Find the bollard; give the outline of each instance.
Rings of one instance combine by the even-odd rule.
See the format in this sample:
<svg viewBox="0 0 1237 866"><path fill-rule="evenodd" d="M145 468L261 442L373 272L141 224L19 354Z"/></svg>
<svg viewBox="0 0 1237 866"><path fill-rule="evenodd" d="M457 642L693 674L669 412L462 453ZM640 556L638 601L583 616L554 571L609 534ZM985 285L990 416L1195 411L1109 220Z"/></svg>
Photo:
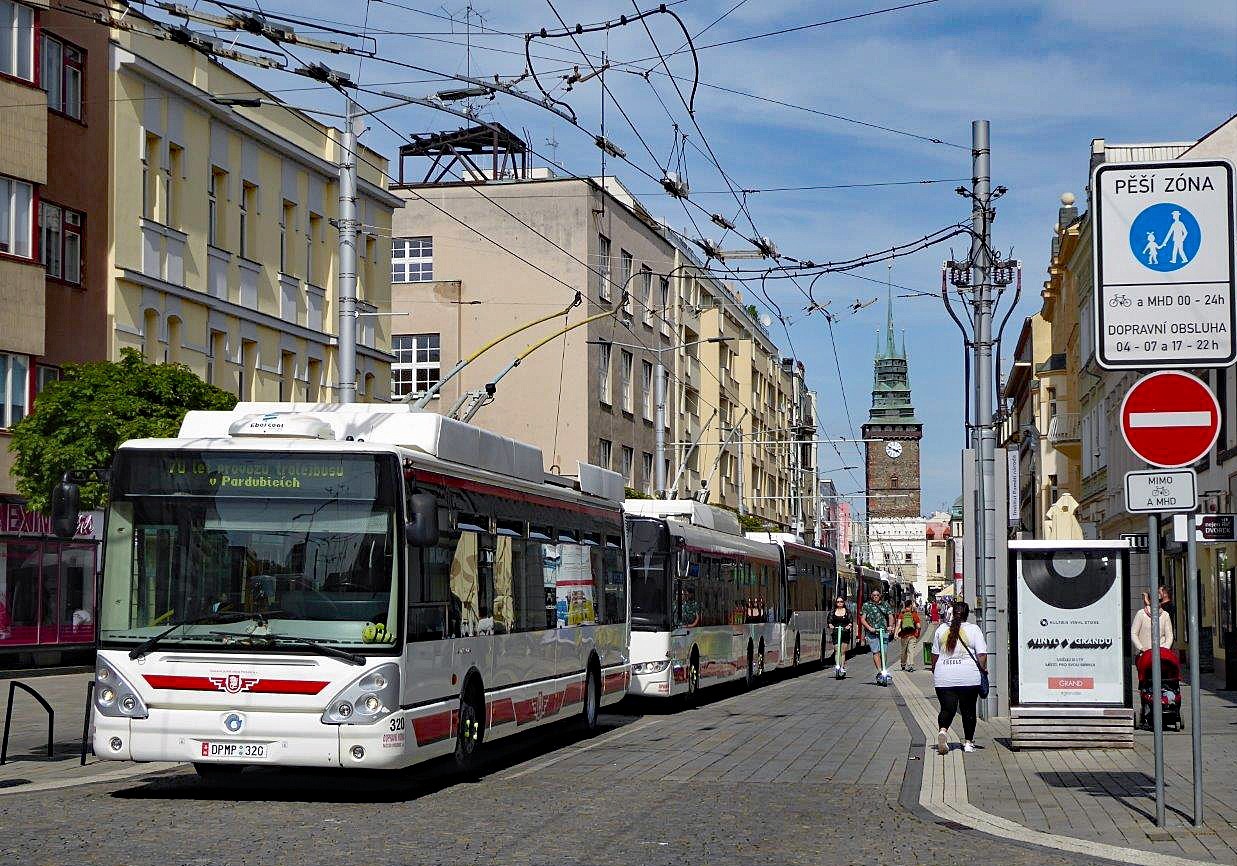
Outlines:
<svg viewBox="0 0 1237 866"><path fill-rule="evenodd" d="M6 763L7 758L12 712L15 690L19 688L26 692L36 699L48 713L47 754L49 758L53 757L54 710L50 705L36 690L22 682L14 680L10 681L2 743L0 743L0 767Z"/></svg>

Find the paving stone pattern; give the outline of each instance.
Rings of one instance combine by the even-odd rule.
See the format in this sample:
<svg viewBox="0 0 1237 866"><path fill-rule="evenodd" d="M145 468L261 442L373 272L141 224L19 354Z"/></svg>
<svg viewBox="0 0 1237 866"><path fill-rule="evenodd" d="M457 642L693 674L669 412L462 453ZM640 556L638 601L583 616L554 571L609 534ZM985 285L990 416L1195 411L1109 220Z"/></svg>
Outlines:
<svg viewBox="0 0 1237 866"><path fill-rule="evenodd" d="M1227 864L1237 863L1237 708L1237 695L1204 690L1204 827L1191 827L1193 795L1187 690L1186 731L1165 733L1167 815L1172 841L1151 841L1147 833L1154 829L1154 754L1151 733L1138 732L1134 750L1011 750L1007 721L981 722L976 738L985 748L966 758L966 782L971 802L990 812L1037 830L1133 848ZM912 676L925 695L933 696L928 673L918 673Z"/></svg>
<svg viewBox="0 0 1237 866"><path fill-rule="evenodd" d="M211 788L186 769L141 779L24 794L17 790L0 797L0 864L230 864L407 863L598 864L691 864L927 864L992 861L1007 866L1102 862L995 839L929 818L902 805L900 796L913 747L893 690L817 672L777 680L749 693L735 686L709 689L703 706L676 712L662 704L625 704L602 717L606 731L590 739L569 724L491 744L481 773L464 780L439 761L397 774L317 774L269 769L246 772L235 789Z"/></svg>

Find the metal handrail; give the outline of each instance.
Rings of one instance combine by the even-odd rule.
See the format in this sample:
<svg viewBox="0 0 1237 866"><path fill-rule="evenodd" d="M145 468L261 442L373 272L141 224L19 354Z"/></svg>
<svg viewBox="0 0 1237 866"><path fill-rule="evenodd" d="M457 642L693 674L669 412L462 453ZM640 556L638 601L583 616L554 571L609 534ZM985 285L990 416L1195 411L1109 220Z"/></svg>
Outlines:
<svg viewBox="0 0 1237 866"><path fill-rule="evenodd" d="M47 754L49 758L53 756L54 711L50 704L33 688L20 681L14 680L9 683L9 688L2 744L0 744L0 767L6 763L10 733L12 710L15 692L19 688L28 693L37 700L48 713Z"/></svg>

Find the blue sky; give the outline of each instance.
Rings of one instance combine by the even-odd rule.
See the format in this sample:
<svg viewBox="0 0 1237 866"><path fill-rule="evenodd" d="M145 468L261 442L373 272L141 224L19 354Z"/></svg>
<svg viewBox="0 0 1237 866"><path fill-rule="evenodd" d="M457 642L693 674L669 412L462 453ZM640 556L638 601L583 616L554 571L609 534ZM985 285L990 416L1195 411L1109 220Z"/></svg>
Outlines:
<svg viewBox="0 0 1237 866"><path fill-rule="evenodd" d="M993 181L1010 189L998 203L994 241L1024 263L1024 301L1007 328L1006 344L1012 346L1022 317L1036 310L1061 192L1084 198L1091 138L1114 142L1194 140L1237 111L1237 4L1228 0L944 0L915 8L699 51L701 81L966 146L954 147L701 87L695 101L697 121L727 174L742 189L944 179L943 183L751 194L748 205L758 227L787 255L818 261L845 259L917 238L969 215L969 205L952 191L970 172L970 120L991 120ZM465 52L464 1L281 0L260 3L266 11L325 18L358 33L367 17L382 56L450 73L515 75L524 69L522 37L471 31L472 53ZM849 435L842 387L856 432L870 402L872 348L885 314L884 287L849 275L829 275L818 280L815 293L840 313L854 300L881 297L881 302L835 323L841 382L823 317L804 313L804 299L792 286L769 283L768 292L788 317L791 340L820 398L823 428L831 435ZM895 317L907 334L915 401L924 424L923 479L925 513L949 505L960 491L963 392L960 337L938 301L895 289ZM666 109L639 76L612 71L606 82L663 166L676 139L667 109L689 136L687 171L696 201L734 214L735 200L706 192L726 188L718 173L695 148L703 143L664 76L652 75ZM696 40L703 45L896 5L894 0L749 0ZM482 112L516 130L527 128L532 147L549 156L546 138L556 139L558 161L577 174L597 174L601 155L588 136L542 110L501 96ZM540 0L473 1L485 27L511 34L559 26L549 6ZM936 293L948 245L859 272L875 280ZM654 55L642 25L579 37L585 50L623 61ZM684 209L634 169L611 160L608 166L656 213L682 229L690 227ZM445 86L427 75L368 60L360 69L362 82L424 95ZM631 2L554 0L567 23L600 21L633 12ZM406 133L456 128L460 121L439 112L412 106L382 116ZM607 134L636 162L656 175L654 160L611 105L606 116ZM686 0L672 6L695 34L739 1ZM566 95L585 128L598 128L598 84L587 82ZM540 46L536 67L551 82L572 60L568 40ZM665 15L648 21L663 51L682 44L681 32ZM338 96L304 92L286 94L291 103L338 108ZM853 449L821 450L824 468L859 464ZM378 125L363 140L392 155L398 139ZM274 88L304 86L304 79L256 74L247 66L240 71ZM862 487L862 471L834 473L844 491ZM691 75L691 59L685 53L669 60L676 75ZM356 73L356 62L328 56L327 63ZM776 321L772 330L788 354L788 341ZM722 232L697 216L702 228L715 238ZM962 256L966 239L956 238L953 249Z"/></svg>

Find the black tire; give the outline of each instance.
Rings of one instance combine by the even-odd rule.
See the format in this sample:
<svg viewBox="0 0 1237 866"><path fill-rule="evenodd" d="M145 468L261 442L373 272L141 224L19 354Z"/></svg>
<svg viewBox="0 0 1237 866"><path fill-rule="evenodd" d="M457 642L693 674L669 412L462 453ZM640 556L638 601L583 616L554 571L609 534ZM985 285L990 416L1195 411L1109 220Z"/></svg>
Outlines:
<svg viewBox="0 0 1237 866"><path fill-rule="evenodd" d="M755 670L757 683L763 678L766 672L766 654L763 639L760 643L757 655L755 659Z"/></svg>
<svg viewBox="0 0 1237 866"><path fill-rule="evenodd" d="M480 684L476 679L472 679L461 697L459 713L459 720L454 757L457 768L463 772L473 771L477 767L485 730L484 707Z"/></svg>
<svg viewBox="0 0 1237 866"><path fill-rule="evenodd" d="M227 783L237 781L245 765L233 764L225 764L202 762L194 762L193 766L196 773L203 780L210 783Z"/></svg>
<svg viewBox="0 0 1237 866"><path fill-rule="evenodd" d="M792 659L792 669L797 672L801 661L800 637L796 635Z"/></svg>
<svg viewBox="0 0 1237 866"><path fill-rule="evenodd" d="M698 648L693 647L691 652L687 675L687 684L688 690L684 697L684 702L689 706L694 703L698 696L700 687L700 669Z"/></svg>
<svg viewBox="0 0 1237 866"><path fill-rule="evenodd" d="M592 733L598 729L601 700L601 692L599 668L595 663L590 662L586 678L586 687L584 699L584 704L581 715L584 728L587 732Z"/></svg>
<svg viewBox="0 0 1237 866"><path fill-rule="evenodd" d="M749 641L747 652L747 664L745 680L745 684L748 688L752 688L756 685L755 662L753 643Z"/></svg>
<svg viewBox="0 0 1237 866"><path fill-rule="evenodd" d="M828 660L828 650L827 633L822 632L820 647L820 661L821 669L824 670L829 667Z"/></svg>

